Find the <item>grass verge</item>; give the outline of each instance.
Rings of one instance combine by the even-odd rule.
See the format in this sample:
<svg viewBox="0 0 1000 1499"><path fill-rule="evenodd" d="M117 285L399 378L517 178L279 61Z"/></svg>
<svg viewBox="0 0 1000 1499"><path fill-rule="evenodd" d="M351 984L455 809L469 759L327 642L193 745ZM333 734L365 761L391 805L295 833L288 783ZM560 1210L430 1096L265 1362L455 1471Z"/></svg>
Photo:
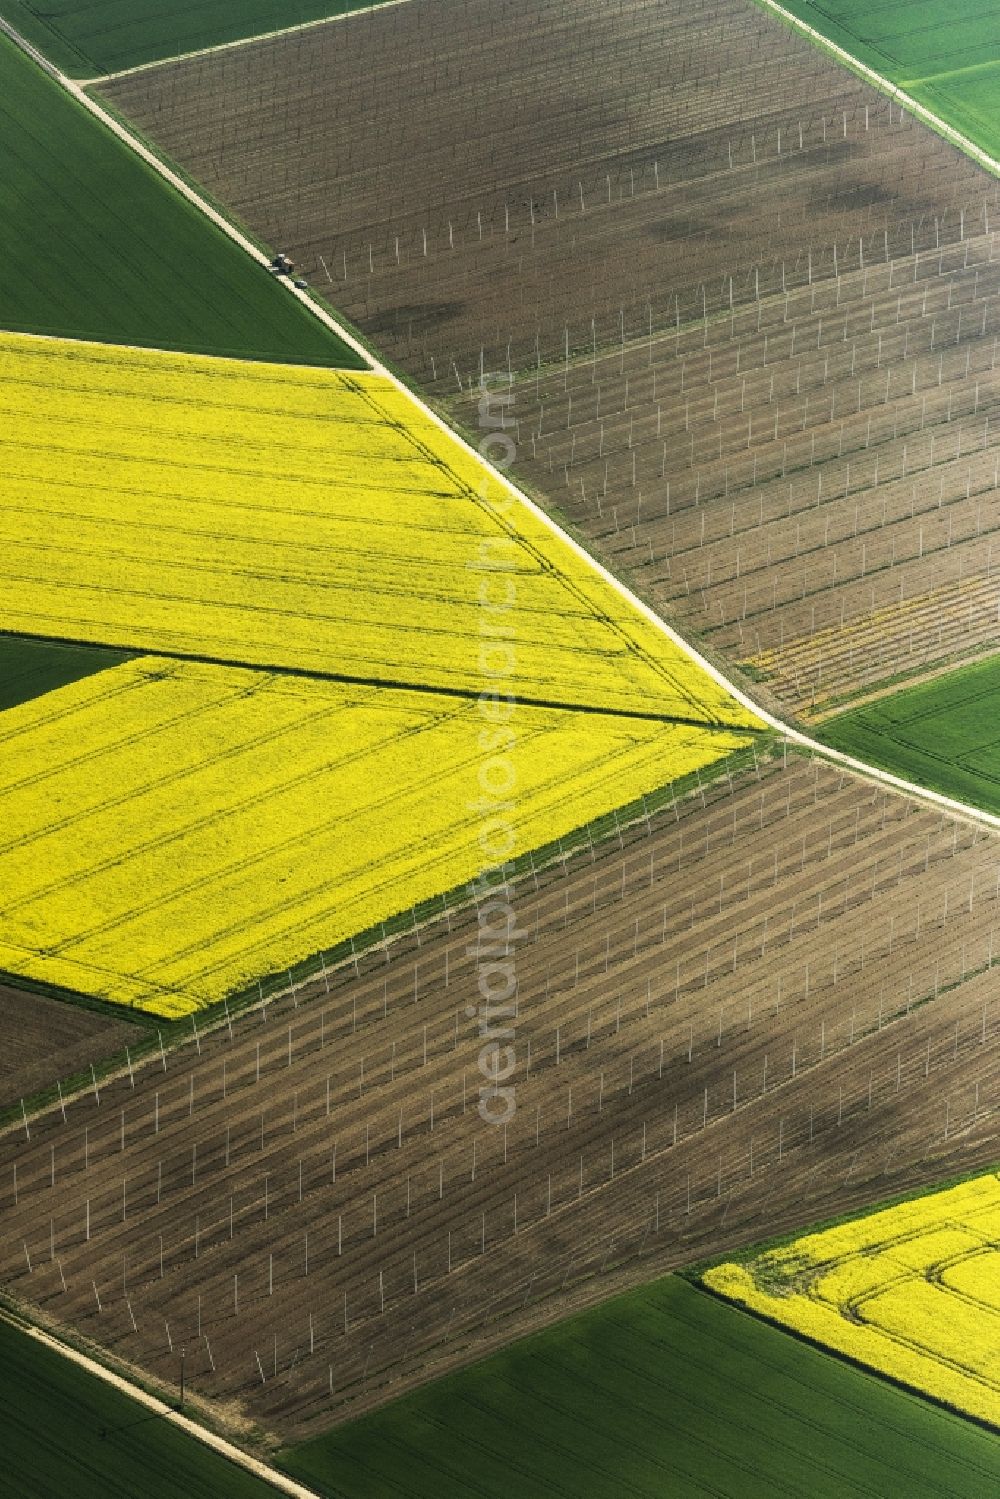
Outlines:
<svg viewBox="0 0 1000 1499"><path fill-rule="evenodd" d="M277 1489L234 1464L9 1322L0 1317L0 1424L4 1432L4 1476L0 1488L20 1499L106 1499L113 1495L142 1495L144 1499L242 1499L273 1499Z"/></svg>

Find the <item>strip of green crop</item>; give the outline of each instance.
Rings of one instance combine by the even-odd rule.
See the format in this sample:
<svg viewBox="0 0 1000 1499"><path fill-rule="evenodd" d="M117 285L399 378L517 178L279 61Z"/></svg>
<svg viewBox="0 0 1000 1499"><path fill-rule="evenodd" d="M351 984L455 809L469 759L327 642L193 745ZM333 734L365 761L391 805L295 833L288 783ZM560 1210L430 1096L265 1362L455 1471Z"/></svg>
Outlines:
<svg viewBox="0 0 1000 1499"><path fill-rule="evenodd" d="M362 362L275 279L117 139L8 39L0 35L0 328L241 358L358 368Z"/></svg>
<svg viewBox="0 0 1000 1499"><path fill-rule="evenodd" d="M152 1499L274 1499L276 1488L233 1464L175 1426L12 1325L0 1319L0 1428L3 1432L3 1475L0 1492L26 1499L108 1499L112 1496L134 1495Z"/></svg>
<svg viewBox="0 0 1000 1499"><path fill-rule="evenodd" d="M826 744L917 783L993 813L1000 813L1000 655L966 666L846 712L821 724L816 733Z"/></svg>
<svg viewBox="0 0 1000 1499"><path fill-rule="evenodd" d="M30 0L2 0L0 14L65 73L74 78L89 78L198 50L338 16L379 0L198 0L197 5L188 0L95 0L49 0L43 8Z"/></svg>
<svg viewBox="0 0 1000 1499"><path fill-rule="evenodd" d="M26 639L16 636L0 636L0 712L100 671L119 664L128 658L128 653L99 647L73 646Z"/></svg>
<svg viewBox="0 0 1000 1499"><path fill-rule="evenodd" d="M784 8L900 88L993 156L1000 157L1000 31L997 27L995 7L978 0L900 0L888 6L881 0L781 0Z"/></svg>
<svg viewBox="0 0 1000 1499"><path fill-rule="evenodd" d="M281 1466L332 1499L379 1499L398 1494L413 1499L506 1499L517 1496L571 1496L575 1499L685 1499L689 1496L727 1494L753 1499L806 1495L820 1499L904 1493L916 1499L972 1499L993 1487L1000 1448L991 1434L862 1373L713 1298L674 1276L552 1327L370 1415L284 1453Z"/></svg>

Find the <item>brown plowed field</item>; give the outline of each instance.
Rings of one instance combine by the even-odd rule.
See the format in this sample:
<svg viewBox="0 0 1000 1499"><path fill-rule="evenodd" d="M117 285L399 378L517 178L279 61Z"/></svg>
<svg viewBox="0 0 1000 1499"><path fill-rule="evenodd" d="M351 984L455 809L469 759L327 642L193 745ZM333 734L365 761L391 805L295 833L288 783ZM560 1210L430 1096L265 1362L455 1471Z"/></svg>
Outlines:
<svg viewBox="0 0 1000 1499"><path fill-rule="evenodd" d="M978 830L796 756L714 789L521 882L512 899L517 915L516 1112L507 1130L481 1121L476 1108L478 1032L465 1007L476 1002L476 910L450 916L350 969L246 1015L165 1058L81 1098L0 1139L0 1274L6 1289L167 1381L177 1377L182 1346L192 1387L234 1401L281 1433L303 1433L553 1317L657 1272L996 1158L1000 1021L993 976L1000 842Z"/></svg>
<svg viewBox="0 0 1000 1499"><path fill-rule="evenodd" d="M0 1035L4 1037L0 1061L0 1110L42 1089L54 1086L57 1078L66 1079L129 1044L130 1040L144 1034L127 1021L48 997L0 984Z"/></svg>
<svg viewBox="0 0 1000 1499"><path fill-rule="evenodd" d="M522 474L549 497L615 568L637 580L662 611L733 659L748 662L795 711L808 713L884 680L989 649L1000 637L998 502L1000 375L995 366L1000 324L1000 240L992 232L934 251L866 267L770 297L721 317L527 375L515 386L512 405ZM473 401L456 397L451 409L470 428L477 418Z"/></svg>
<svg viewBox="0 0 1000 1499"><path fill-rule="evenodd" d="M408 5L134 75L108 86L110 99L267 242L291 253L316 286L465 423L475 425L470 395L482 368L513 372L519 474L569 516L598 553L641 584L658 608L770 681L779 702L806 715L899 674L913 674L996 646L998 597L992 575L996 488L997 182L748 0L608 6L502 0L487 13L467 0L443 0L431 8Z"/></svg>

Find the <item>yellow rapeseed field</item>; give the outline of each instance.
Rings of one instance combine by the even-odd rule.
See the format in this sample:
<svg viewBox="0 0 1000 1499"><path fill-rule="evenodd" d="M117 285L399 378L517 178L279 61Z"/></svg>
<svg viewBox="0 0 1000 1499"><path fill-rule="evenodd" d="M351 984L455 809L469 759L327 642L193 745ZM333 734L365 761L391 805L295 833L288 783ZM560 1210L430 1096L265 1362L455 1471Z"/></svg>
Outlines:
<svg viewBox="0 0 1000 1499"><path fill-rule="evenodd" d="M507 687L533 702L657 712L692 721L745 727L756 721L521 502L512 499L493 475L384 378L373 374L267 365L0 334L0 415L4 449L3 504L0 508L0 629L196 657L226 664L291 667L363 682L478 690L484 675L506 668L505 639L516 635L516 659Z"/></svg>
<svg viewBox="0 0 1000 1499"><path fill-rule="evenodd" d="M746 1265L724 1264L707 1271L703 1280L714 1290L837 1351L987 1422L1000 1423L1000 1176L991 1174L802 1238L785 1247L764 1253Z"/></svg>
<svg viewBox="0 0 1000 1499"><path fill-rule="evenodd" d="M473 878L499 856L522 854L735 750L747 737L728 731L582 711L518 705L510 722L515 743L505 744L516 779L508 817L516 839L511 849L483 846L482 785L484 722L475 699L148 657L125 662L0 714L0 876L5 912L0 932L0 968L172 1017L190 1012Z"/></svg>

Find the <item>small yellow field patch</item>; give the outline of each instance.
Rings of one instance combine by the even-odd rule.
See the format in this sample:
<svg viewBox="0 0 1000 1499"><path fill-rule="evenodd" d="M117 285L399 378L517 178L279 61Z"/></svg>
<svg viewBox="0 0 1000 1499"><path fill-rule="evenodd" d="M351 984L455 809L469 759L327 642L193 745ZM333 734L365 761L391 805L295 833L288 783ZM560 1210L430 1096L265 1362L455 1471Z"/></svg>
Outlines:
<svg viewBox="0 0 1000 1499"><path fill-rule="evenodd" d="M729 754L748 740L737 733L606 714L518 705L502 726L487 724L477 699L365 686L145 657L81 680L0 714L0 884L5 892L0 968L173 1018L204 1006L477 876L482 868L548 843L593 819ZM513 783L502 792L513 843L491 820L497 795L484 796L482 773L498 734Z"/></svg>
<svg viewBox="0 0 1000 1499"><path fill-rule="evenodd" d="M991 1174L803 1238L742 1265L724 1264L707 1271L703 1279L710 1288L788 1327L980 1419L1000 1425L1000 1294L997 1289L1000 1177Z"/></svg>
<svg viewBox="0 0 1000 1499"><path fill-rule="evenodd" d="M941 1274L941 1283L950 1289L996 1313L1000 1313L1000 1246L983 1247L968 1257L947 1267Z"/></svg>

